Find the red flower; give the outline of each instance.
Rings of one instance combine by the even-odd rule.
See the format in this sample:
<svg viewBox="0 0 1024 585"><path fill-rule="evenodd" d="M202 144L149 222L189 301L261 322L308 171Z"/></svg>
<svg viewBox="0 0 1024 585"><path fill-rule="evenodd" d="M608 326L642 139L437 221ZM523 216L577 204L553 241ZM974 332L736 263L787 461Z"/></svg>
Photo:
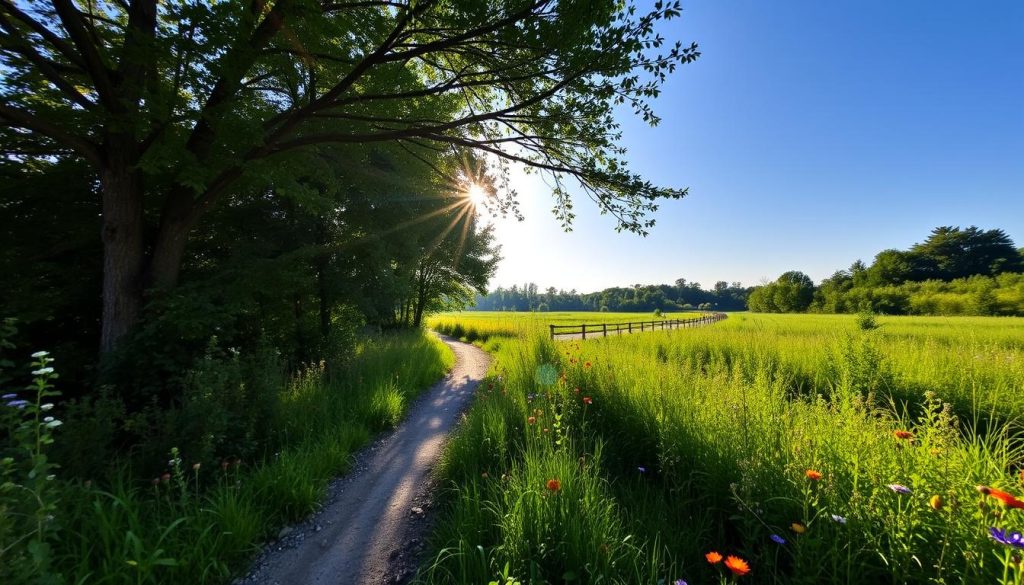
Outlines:
<svg viewBox="0 0 1024 585"><path fill-rule="evenodd" d="M582 400L584 404L590 405L593 401L591 397L588 396L584 396Z"/></svg>
<svg viewBox="0 0 1024 585"><path fill-rule="evenodd" d="M897 430L893 432L894 437L898 439L905 440L913 439L914 436L911 432L903 430Z"/></svg>
<svg viewBox="0 0 1024 585"><path fill-rule="evenodd" d="M1023 502L1012 495L1006 492L986 486L977 486L977 490L984 495L997 499L1009 508L1024 509L1024 502Z"/></svg>
<svg viewBox="0 0 1024 585"><path fill-rule="evenodd" d="M558 492L561 488L561 482L557 479L549 479L546 483L546 487L549 491L554 492Z"/></svg>
<svg viewBox="0 0 1024 585"><path fill-rule="evenodd" d="M721 554L715 551L710 552L705 554L706 560L711 564L716 564L722 561L723 558Z"/></svg>
<svg viewBox="0 0 1024 585"><path fill-rule="evenodd" d="M744 576L750 572L750 568L747 562L738 557L729 555L725 561L725 566L737 576Z"/></svg>
<svg viewBox="0 0 1024 585"><path fill-rule="evenodd" d="M822 479L822 475L819 471L812 469L807 469L805 472L805 476L809 479L813 481L817 481Z"/></svg>

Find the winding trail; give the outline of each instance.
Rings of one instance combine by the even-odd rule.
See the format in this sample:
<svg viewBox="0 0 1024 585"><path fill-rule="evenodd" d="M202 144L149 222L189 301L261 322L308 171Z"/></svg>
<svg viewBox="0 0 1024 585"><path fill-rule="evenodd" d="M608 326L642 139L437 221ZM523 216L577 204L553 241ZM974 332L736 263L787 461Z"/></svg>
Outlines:
<svg viewBox="0 0 1024 585"><path fill-rule="evenodd" d="M411 576L420 560L430 507L431 471L441 455L445 439L467 405L490 365L490 356L475 346L438 335L455 353L455 364L451 372L422 395L412 404L405 420L393 431L359 453L353 470L347 475L332 482L322 509L301 524L283 529L278 541L267 547L255 562L251 573L236 583L268 585L341 584L370 584L403 582Z"/></svg>

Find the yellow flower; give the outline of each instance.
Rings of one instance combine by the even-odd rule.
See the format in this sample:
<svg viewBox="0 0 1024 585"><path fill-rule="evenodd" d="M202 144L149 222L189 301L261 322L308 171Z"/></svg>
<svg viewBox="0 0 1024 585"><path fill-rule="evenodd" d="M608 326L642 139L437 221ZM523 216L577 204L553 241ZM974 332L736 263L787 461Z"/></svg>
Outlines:
<svg viewBox="0 0 1024 585"><path fill-rule="evenodd" d="M790 526L790 528L794 533L799 534L804 534L807 529L805 525L799 522L793 522Z"/></svg>
<svg viewBox="0 0 1024 585"><path fill-rule="evenodd" d="M943 506L943 498L939 495L933 495L929 500L929 504L932 509L936 510L940 510Z"/></svg>

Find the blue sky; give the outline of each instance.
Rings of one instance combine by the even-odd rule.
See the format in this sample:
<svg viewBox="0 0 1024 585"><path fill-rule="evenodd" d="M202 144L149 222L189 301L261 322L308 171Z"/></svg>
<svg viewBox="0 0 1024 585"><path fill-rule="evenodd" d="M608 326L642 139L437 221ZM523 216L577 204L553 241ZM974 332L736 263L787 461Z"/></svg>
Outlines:
<svg viewBox="0 0 1024 585"><path fill-rule="evenodd" d="M526 222L497 221L504 259L491 287L531 281L541 285L589 292L609 286L671 282L680 276L708 287L719 279L754 284L791 269L803 270L816 281L860 258L869 262L880 249L908 247L938 225L1000 227L1024 247L1024 1L977 2L869 1L860 2L686 0L682 17L662 27L667 38L699 42L702 58L677 70L654 105L663 122L653 130L624 112L620 116L631 165L656 183L690 188L690 197L661 206L653 233L646 238L613 231L614 222L580 197L573 232L565 234L551 215L552 200L544 184L530 177L517 180Z"/></svg>

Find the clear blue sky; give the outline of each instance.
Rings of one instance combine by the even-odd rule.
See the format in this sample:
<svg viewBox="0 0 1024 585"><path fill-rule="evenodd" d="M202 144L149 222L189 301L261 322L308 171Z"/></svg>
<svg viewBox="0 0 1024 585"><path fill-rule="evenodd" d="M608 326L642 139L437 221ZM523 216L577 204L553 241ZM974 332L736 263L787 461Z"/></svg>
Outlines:
<svg viewBox="0 0 1024 585"><path fill-rule="evenodd" d="M682 17L662 28L667 38L699 42L703 57L677 71L655 104L663 124L651 130L625 112L620 116L632 166L659 184L691 188L690 197L661 206L653 233L647 238L613 232L613 221L579 197L574 232L564 235L550 213L552 202L544 185L530 178L518 181L527 221L498 220L498 236L505 258L491 287L531 281L543 286L590 291L610 286L670 282L681 276L709 287L717 279L754 284L797 268L817 281L861 258L869 262L880 249L908 247L938 225L1000 227L1024 247L1024 0L964 2L884 1L851 2L686 0Z"/></svg>

